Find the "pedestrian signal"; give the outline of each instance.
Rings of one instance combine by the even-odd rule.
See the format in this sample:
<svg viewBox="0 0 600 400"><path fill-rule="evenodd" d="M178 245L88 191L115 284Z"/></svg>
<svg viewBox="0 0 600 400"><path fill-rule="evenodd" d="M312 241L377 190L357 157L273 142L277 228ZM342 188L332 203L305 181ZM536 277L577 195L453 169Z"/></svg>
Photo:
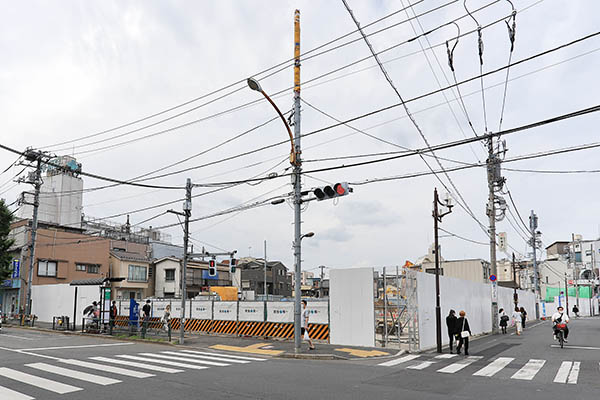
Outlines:
<svg viewBox="0 0 600 400"><path fill-rule="evenodd" d="M209 261L209 276L213 277L217 276L216 260L212 259Z"/></svg>
<svg viewBox="0 0 600 400"><path fill-rule="evenodd" d="M354 190L345 182L341 182L315 189L313 191L318 201L330 199L347 195Z"/></svg>

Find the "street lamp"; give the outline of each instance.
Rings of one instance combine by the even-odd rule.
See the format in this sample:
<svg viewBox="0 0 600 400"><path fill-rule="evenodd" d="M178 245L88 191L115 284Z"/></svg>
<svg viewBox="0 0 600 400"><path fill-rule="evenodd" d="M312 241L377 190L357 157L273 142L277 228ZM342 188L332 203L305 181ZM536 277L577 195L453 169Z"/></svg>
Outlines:
<svg viewBox="0 0 600 400"><path fill-rule="evenodd" d="M440 201L438 196L437 187L434 190L433 212L434 224L434 235L435 239L434 244L435 248L434 252L435 258L435 272L436 294L436 336L437 352L442 354L441 316L440 297L439 274L440 276L439 260L438 227L438 223L441 223L443 217L452 212L452 206L450 197L446 197L444 204ZM449 210L440 214L438 207L441 205Z"/></svg>
<svg viewBox="0 0 600 400"><path fill-rule="evenodd" d="M300 238L300 240L304 239L305 237L309 238L314 236L314 232L309 232L305 234L303 234Z"/></svg>
<svg viewBox="0 0 600 400"><path fill-rule="evenodd" d="M296 154L293 136L291 129L284 116L280 110L270 97L265 93L260 84L256 79L252 78L248 78L247 83L250 89L261 93L269 102L273 106L283 122L288 132L291 144L290 161L292 165L296 165Z"/></svg>

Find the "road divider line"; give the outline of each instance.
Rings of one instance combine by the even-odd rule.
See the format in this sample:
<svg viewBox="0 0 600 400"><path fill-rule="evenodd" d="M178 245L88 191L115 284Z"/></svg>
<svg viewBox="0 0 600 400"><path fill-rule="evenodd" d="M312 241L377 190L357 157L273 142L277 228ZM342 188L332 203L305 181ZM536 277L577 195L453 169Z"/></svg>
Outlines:
<svg viewBox="0 0 600 400"><path fill-rule="evenodd" d="M511 379L526 380L532 380L539 371L545 364L546 360L530 359L525 365L514 374L512 375Z"/></svg>
<svg viewBox="0 0 600 400"><path fill-rule="evenodd" d="M404 363L418 358L421 356L412 354L408 355L398 358L387 361L377 365L382 366L389 367Z"/></svg>
<svg viewBox="0 0 600 400"><path fill-rule="evenodd" d="M46 372L68 377L75 379L93 383L101 385L107 385L119 383L122 381L98 375L91 374L83 372L52 365L44 363L33 363L31 364L26 364L25 366L40 370Z"/></svg>
<svg viewBox="0 0 600 400"><path fill-rule="evenodd" d="M65 394L83 390L82 388L76 387L33 375L10 369L5 367L0 367L0 375L10 379L46 390L60 394Z"/></svg>
<svg viewBox="0 0 600 400"><path fill-rule="evenodd" d="M85 345L62 346L52 347L31 348L21 349L14 349L20 351L31 351L52 350L72 349L79 348L84 348L107 347L112 347L117 346L132 345L132 342L120 342L118 343L105 344Z"/></svg>
<svg viewBox="0 0 600 400"><path fill-rule="evenodd" d="M476 376L482 376L491 377L503 369L512 362L515 358L505 357L500 357L483 368L477 371L472 375Z"/></svg>

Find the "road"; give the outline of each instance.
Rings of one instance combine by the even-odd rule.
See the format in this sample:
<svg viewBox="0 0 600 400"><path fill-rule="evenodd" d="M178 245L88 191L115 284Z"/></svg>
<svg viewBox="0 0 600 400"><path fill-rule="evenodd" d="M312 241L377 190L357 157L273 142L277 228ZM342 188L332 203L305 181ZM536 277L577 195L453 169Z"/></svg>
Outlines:
<svg viewBox="0 0 600 400"><path fill-rule="evenodd" d="M214 350L210 348L195 348L121 341L99 337L76 336L7 328L0 336L0 400L127 399L137 400L166 399L313 399L482 399L597 399L600 392L600 339L600 318L572 320L570 341L564 349L554 348L549 321L527 329L522 336L500 335L473 340L470 351L471 357L446 355L439 357L435 352L351 361L285 359Z"/></svg>

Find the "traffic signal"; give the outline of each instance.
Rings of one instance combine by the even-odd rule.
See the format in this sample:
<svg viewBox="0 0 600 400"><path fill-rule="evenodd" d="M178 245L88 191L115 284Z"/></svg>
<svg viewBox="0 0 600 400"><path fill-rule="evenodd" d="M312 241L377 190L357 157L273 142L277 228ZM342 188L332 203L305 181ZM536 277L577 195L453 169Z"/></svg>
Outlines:
<svg viewBox="0 0 600 400"><path fill-rule="evenodd" d="M348 194L353 191L346 182L340 182L342 183L337 183L319 188L314 189L314 193L318 201L330 199L347 195Z"/></svg>
<svg viewBox="0 0 600 400"><path fill-rule="evenodd" d="M230 263L230 271L231 273L235 273L237 264L237 260L235 258L231 258Z"/></svg>
<svg viewBox="0 0 600 400"><path fill-rule="evenodd" d="M217 276L217 271L216 262L214 259L210 259L212 260L209 260L209 276L213 277Z"/></svg>

